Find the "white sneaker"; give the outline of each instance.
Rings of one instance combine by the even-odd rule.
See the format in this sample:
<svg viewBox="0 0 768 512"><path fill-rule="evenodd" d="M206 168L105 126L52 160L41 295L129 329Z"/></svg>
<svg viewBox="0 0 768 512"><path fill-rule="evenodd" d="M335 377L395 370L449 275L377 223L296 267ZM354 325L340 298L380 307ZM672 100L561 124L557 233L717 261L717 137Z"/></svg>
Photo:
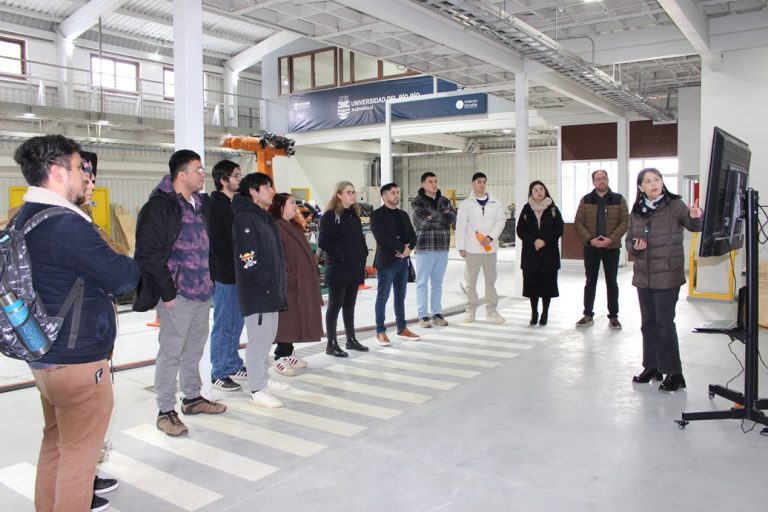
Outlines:
<svg viewBox="0 0 768 512"><path fill-rule="evenodd" d="M473 312L466 312L464 317L461 323L463 324L467 324L474 323L475 321L475 313Z"/></svg>
<svg viewBox="0 0 768 512"><path fill-rule="evenodd" d="M269 379L266 388L273 391L285 391L291 388L289 385L280 381Z"/></svg>
<svg viewBox="0 0 768 512"><path fill-rule="evenodd" d="M486 315L486 319L496 324L502 324L506 322L506 319L497 312L493 312Z"/></svg>
<svg viewBox="0 0 768 512"><path fill-rule="evenodd" d="M291 376L295 374L295 370L291 366L288 357L284 357L273 361L273 366L276 372L282 375L287 376Z"/></svg>
<svg viewBox="0 0 768 512"><path fill-rule="evenodd" d="M306 368L308 365L307 361L303 359L299 358L293 354L287 358L289 363L291 367L296 368Z"/></svg>
<svg viewBox="0 0 768 512"><path fill-rule="evenodd" d="M256 392L251 392L249 395L252 401L257 405L268 408L278 408L283 406L283 403L279 400L271 395L265 390L261 390Z"/></svg>

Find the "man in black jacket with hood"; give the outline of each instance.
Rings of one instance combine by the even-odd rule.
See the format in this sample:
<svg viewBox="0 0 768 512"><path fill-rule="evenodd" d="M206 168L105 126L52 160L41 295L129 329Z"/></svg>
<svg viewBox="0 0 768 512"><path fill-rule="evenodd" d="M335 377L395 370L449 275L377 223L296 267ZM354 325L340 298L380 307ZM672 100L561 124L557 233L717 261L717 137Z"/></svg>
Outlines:
<svg viewBox="0 0 768 512"><path fill-rule="evenodd" d="M211 381L215 388L225 391L237 391L242 387L231 378L240 380L246 378L247 374L242 358L238 354L240 338L244 324L237 297L235 278L232 232L234 217L232 210L232 199L239 187L242 176L240 166L229 160L222 160L213 167L212 173L216 191L211 193L210 218L211 276L214 282L213 305L213 326L211 332L210 358L212 366Z"/></svg>
<svg viewBox="0 0 768 512"><path fill-rule="evenodd" d="M269 408L282 407L282 402L270 394L271 391L281 391L289 388L286 384L269 379L268 371L271 365L269 354L277 333L279 312L287 308L287 276L286 259L277 228L271 216L267 211L275 194L272 178L262 173L251 173L243 178L237 193L232 199L232 208L235 215L233 229L234 254L236 259L235 274L240 310L245 319L248 341L246 350L247 380L249 395L255 404Z"/></svg>

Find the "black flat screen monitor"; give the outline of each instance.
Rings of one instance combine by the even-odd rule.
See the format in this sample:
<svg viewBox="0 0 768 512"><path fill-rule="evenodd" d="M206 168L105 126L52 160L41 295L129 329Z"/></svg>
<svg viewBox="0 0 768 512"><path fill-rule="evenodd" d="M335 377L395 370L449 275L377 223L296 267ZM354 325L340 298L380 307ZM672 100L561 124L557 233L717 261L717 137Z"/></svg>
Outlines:
<svg viewBox="0 0 768 512"><path fill-rule="evenodd" d="M745 192L747 188L751 151L746 143L715 126L714 131L707 187L704 220L699 253L700 257L721 256L741 247L744 239L742 229Z"/></svg>

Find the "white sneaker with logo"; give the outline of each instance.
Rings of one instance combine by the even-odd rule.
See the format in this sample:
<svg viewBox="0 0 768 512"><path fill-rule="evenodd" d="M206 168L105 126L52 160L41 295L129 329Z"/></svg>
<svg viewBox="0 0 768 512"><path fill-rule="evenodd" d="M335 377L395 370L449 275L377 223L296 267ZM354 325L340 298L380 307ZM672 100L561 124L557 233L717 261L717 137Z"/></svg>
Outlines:
<svg viewBox="0 0 768 512"><path fill-rule="evenodd" d="M279 400L271 395L265 390L261 390L256 392L251 392L249 395L252 401L257 405L267 408L279 408L283 406L283 403Z"/></svg>

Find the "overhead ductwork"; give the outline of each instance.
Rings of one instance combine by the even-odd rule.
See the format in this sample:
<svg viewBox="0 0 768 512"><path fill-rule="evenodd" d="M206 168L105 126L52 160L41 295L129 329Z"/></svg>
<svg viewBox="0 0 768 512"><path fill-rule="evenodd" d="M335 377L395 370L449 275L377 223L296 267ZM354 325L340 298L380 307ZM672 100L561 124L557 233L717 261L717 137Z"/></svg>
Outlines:
<svg viewBox="0 0 768 512"><path fill-rule="evenodd" d="M659 122L675 120L672 116L643 96L630 90L596 67L573 53L563 48L559 43L515 17L507 14L499 7L482 0L414 0L419 4L464 25L467 29L472 30L513 50L523 58L542 64L584 87L593 93L628 111L632 111L648 119Z"/></svg>

